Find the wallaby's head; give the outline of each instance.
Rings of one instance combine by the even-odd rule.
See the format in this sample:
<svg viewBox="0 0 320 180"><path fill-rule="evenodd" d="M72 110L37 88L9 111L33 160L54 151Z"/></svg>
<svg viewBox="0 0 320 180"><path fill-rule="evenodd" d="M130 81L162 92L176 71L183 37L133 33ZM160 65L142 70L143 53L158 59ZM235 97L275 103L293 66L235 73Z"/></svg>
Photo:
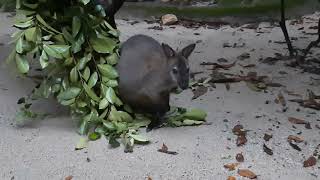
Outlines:
<svg viewBox="0 0 320 180"><path fill-rule="evenodd" d="M171 78L176 84L178 86L182 89L187 89L189 85L189 65L188 58L194 49L195 48L195 44L191 44L187 46L184 48L179 52L174 51L169 45L163 43L162 46L163 50L168 59L168 68Z"/></svg>

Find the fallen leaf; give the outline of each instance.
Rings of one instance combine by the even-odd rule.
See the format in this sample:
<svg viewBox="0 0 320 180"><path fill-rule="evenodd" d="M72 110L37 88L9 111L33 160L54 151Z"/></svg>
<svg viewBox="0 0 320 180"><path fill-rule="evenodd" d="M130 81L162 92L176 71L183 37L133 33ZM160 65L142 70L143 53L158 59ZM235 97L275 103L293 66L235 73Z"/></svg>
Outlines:
<svg viewBox="0 0 320 180"><path fill-rule="evenodd" d="M238 153L236 156L236 160L239 162L244 162L244 157L242 153Z"/></svg>
<svg viewBox="0 0 320 180"><path fill-rule="evenodd" d="M305 128L308 129L312 129L311 124L309 122L305 124Z"/></svg>
<svg viewBox="0 0 320 180"><path fill-rule="evenodd" d="M226 70L231 68L231 67L235 66L236 62L236 61L230 64L222 64L211 62L203 62L199 65L213 65L213 66L212 70L213 69L221 68Z"/></svg>
<svg viewBox="0 0 320 180"><path fill-rule="evenodd" d="M278 99L281 104L281 105L285 107L286 105L286 101L282 93L280 92L279 91L278 98Z"/></svg>
<svg viewBox="0 0 320 180"><path fill-rule="evenodd" d="M236 167L240 164L238 163L232 163L224 165L224 168L229 169L227 170L232 171L236 169Z"/></svg>
<svg viewBox="0 0 320 180"><path fill-rule="evenodd" d="M294 124L307 124L308 122L304 120L292 117L290 117L288 118L289 122L290 122Z"/></svg>
<svg viewBox="0 0 320 180"><path fill-rule="evenodd" d="M230 176L226 179L229 180L236 180L236 179L234 176Z"/></svg>
<svg viewBox="0 0 320 180"><path fill-rule="evenodd" d="M265 133L263 138L265 141L269 141L273 136L273 135L266 134Z"/></svg>
<svg viewBox="0 0 320 180"><path fill-rule="evenodd" d="M73 176L70 175L70 176L65 177L65 180L72 180Z"/></svg>
<svg viewBox="0 0 320 180"><path fill-rule="evenodd" d="M237 59L242 60L244 60L250 58L250 53L245 53L241 54L241 55L237 57Z"/></svg>
<svg viewBox="0 0 320 180"><path fill-rule="evenodd" d="M246 144L247 140L247 139L244 135L240 135L240 137L239 135L236 141L237 146L241 146Z"/></svg>
<svg viewBox="0 0 320 180"><path fill-rule="evenodd" d="M246 68L251 68L257 66L254 64L249 64L245 65L239 64L241 67Z"/></svg>
<svg viewBox="0 0 320 180"><path fill-rule="evenodd" d="M320 125L318 124L316 124L315 127L319 129L320 129Z"/></svg>
<svg viewBox="0 0 320 180"><path fill-rule="evenodd" d="M237 124L239 125L234 126L234 128L232 130L233 134L238 135L238 136L241 135L246 135L246 131L244 129L243 125Z"/></svg>
<svg viewBox="0 0 320 180"><path fill-rule="evenodd" d="M178 153L174 151L168 151L168 147L163 143L162 148L157 150L159 151L157 152L167 153L165 154L177 155Z"/></svg>
<svg viewBox="0 0 320 180"><path fill-rule="evenodd" d="M316 165L317 161L317 159L313 156L309 157L306 161L303 162L303 167L311 167L315 165Z"/></svg>
<svg viewBox="0 0 320 180"><path fill-rule="evenodd" d="M264 144L263 147L264 152L268 154L269 155L273 155L273 153L272 149L271 149Z"/></svg>
<svg viewBox="0 0 320 180"><path fill-rule="evenodd" d="M292 142L293 141L297 143L300 143L304 141L303 138L296 136L292 135L289 135L288 138L288 142Z"/></svg>
<svg viewBox="0 0 320 180"><path fill-rule="evenodd" d="M201 96L207 93L208 89L208 88L204 86L200 86L195 90L193 92L194 96L192 98L193 100L196 99Z"/></svg>
<svg viewBox="0 0 320 180"><path fill-rule="evenodd" d="M248 178L253 179L257 178L257 175L251 171L247 169L239 169L238 172L239 175L243 177L247 177Z"/></svg>
<svg viewBox="0 0 320 180"><path fill-rule="evenodd" d="M149 176L148 175L147 180L151 180L153 179Z"/></svg>
<svg viewBox="0 0 320 180"><path fill-rule="evenodd" d="M300 147L298 145L294 144L291 142L289 142L289 145L293 148L298 151L302 151Z"/></svg>

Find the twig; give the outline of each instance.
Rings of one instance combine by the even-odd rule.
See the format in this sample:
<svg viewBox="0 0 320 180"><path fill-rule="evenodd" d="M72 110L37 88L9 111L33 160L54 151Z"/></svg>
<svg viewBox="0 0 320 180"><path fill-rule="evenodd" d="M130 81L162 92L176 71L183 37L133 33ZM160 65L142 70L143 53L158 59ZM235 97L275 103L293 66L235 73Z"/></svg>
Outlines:
<svg viewBox="0 0 320 180"><path fill-rule="evenodd" d="M292 57L295 55L295 50L292 45L288 32L286 25L285 12L285 5L284 0L281 0L281 21L279 23L280 26L285 37L285 38L288 48L291 58Z"/></svg>
<svg viewBox="0 0 320 180"><path fill-rule="evenodd" d="M303 55L304 59L309 53L312 48L317 46L320 42L320 19L319 17L318 26L318 39L314 41L313 41L309 44L305 50L303 50L304 54Z"/></svg>

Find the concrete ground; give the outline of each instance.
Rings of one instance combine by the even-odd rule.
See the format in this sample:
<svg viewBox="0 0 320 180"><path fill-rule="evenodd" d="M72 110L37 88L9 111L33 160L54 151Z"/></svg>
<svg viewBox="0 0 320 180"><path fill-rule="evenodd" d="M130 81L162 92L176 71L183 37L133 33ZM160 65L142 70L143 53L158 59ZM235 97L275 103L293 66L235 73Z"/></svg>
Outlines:
<svg viewBox="0 0 320 180"><path fill-rule="evenodd" d="M180 48L192 42L198 42L195 52L190 57L192 71L206 71L202 76L207 76L207 68L198 64L204 61L215 62L219 58L226 58L230 63L236 60L238 56L245 52L251 53L251 58L238 62L242 64L256 64L255 68L244 68L238 65L227 71L233 73L256 71L260 75L267 75L274 81L286 86L279 88L268 88L267 92L256 92L249 89L245 83L231 84L229 92L223 84L218 84L216 88L195 100L191 100L192 94L191 90L187 90L181 94L172 96L172 104L181 106L202 108L208 112L207 121L213 124L196 127L164 128L150 132L146 135L153 141L148 145L136 146L133 153L124 153L122 148L110 149L105 139L90 143L87 149L76 151L74 149L79 137L75 131L76 127L68 115L68 111L53 101L36 103L36 108L53 114L44 120L35 122L24 127L17 127L13 118L18 107L16 103L18 98L29 92L33 85L30 80L17 77L7 69L2 66L0 73L0 179L7 180L63 179L71 174L75 180L86 179L102 179L131 180L145 179L149 176L154 180L183 180L190 179L226 180L228 176L234 176L238 179L244 179L237 174L237 170L229 171L222 166L226 164L236 162L235 155L242 152L245 159L238 168L249 169L258 175L259 180L316 180L320 178L320 162L313 167L303 168L303 161L309 157L320 143L320 130L315 126L320 124L320 111L299 107L297 103L288 102L288 108L287 112L282 112L282 106L273 102L281 90L286 100L298 98L288 95L285 90L289 90L305 96L308 89L313 90L316 94L320 94L320 76L302 72L298 69L286 67L284 61L278 62L274 65L269 65L258 62L259 58L272 56L276 53L287 53L284 44L273 43L273 41L282 41L283 37L279 27L272 27L267 23L260 24L260 33L250 29L225 26L216 30L203 28L195 29L189 29L179 26L165 27L163 31L148 29L158 24L148 24L142 21L131 26L129 21L117 20L122 36L122 41L137 33L150 35L162 42L166 42L175 48ZM317 31L307 27L316 25L317 18L320 14L316 13L303 18L304 24L288 27L291 35L298 38L293 45L304 48L308 42L317 38L313 33ZM8 55L10 47L6 44L9 40L9 34L14 30L10 27L12 19L5 14L0 14L0 44L0 57L1 61ZM249 131L247 137L248 143L241 147L236 147L236 137L232 132L232 128L238 124L242 124ZM300 152L292 148L287 141L288 136L298 134L306 141L297 145L303 150ZM288 117L300 118L310 122L312 129L307 129L302 125L293 125L288 121ZM164 142L170 150L177 151L179 155L170 155L157 152ZM237 48L223 48L223 43L238 44L246 43L244 47ZM264 152L263 147L264 142L275 153L271 156ZM272 134L273 138L268 142L263 141L264 133ZM320 58L319 49L314 49L315 57ZM308 34L296 29L303 26Z"/></svg>

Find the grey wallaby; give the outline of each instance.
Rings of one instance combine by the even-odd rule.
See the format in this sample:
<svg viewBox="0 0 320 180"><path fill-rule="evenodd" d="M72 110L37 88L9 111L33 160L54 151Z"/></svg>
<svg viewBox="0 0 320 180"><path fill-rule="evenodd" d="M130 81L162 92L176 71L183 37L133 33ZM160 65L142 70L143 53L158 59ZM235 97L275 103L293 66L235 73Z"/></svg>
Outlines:
<svg viewBox="0 0 320 180"><path fill-rule="evenodd" d="M137 112L151 114L153 118L146 131L149 131L160 126L165 120L164 116L170 109L169 101L170 99L170 92L175 88L187 89L189 85L189 64L187 59L195 48L195 44L191 44L184 48L180 52L176 52L168 45L163 43L161 44L151 37L143 35L134 35L121 45L121 54L120 59L117 65L117 69L119 73L119 92L120 98Z"/></svg>

